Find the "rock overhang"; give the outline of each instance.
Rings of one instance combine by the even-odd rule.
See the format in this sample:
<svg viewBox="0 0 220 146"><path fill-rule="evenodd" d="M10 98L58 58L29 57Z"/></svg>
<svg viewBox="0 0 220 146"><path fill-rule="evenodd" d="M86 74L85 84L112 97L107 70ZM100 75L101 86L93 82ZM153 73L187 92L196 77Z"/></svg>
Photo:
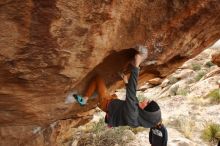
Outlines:
<svg viewBox="0 0 220 146"><path fill-rule="evenodd" d="M99 72L104 77L111 91L122 85L117 74L131 58L133 53L131 48L138 44L146 44L149 48L149 57L145 65L142 66L142 71L139 78L142 83L152 78L159 77L165 77L171 73L184 62L193 57L220 38L220 17L219 13L220 7L218 0L172 1L147 1L141 0L135 1L131 0L121 1L107 0L109 1L94 0L86 2L81 0L77 1L57 0L48 1L42 0L17 0L15 1L5 0L0 3L0 17L2 21L0 25L1 30L0 35L0 64L1 68L0 75L1 86L0 91L0 120L1 126L40 125L46 125L59 119L76 118L79 112L89 111L95 107L95 102L82 109L76 105L71 105L65 104L65 99L69 92L74 90L83 91L87 83L92 76ZM213 57L214 61L219 64L219 54Z"/></svg>

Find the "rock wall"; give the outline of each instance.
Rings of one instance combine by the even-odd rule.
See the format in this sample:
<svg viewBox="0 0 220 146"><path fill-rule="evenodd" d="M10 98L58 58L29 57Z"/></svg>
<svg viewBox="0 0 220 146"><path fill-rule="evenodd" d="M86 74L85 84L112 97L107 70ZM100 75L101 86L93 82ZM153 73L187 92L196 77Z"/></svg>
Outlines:
<svg viewBox="0 0 220 146"><path fill-rule="evenodd" d="M22 145L27 139L34 143L27 145L38 145L34 141L36 127L46 127L50 124L58 120L65 119L81 120L80 124L89 119L79 115L79 113L89 111L96 106L96 101L91 101L88 106L82 108L74 104L65 104L65 100L67 95L74 90L82 93L85 89L87 82L96 74L102 75L106 81L111 91L122 85L116 72L125 70L125 65L132 57L134 53L133 47L137 44L146 44L149 48L150 56L143 66L140 78L140 83L144 83L147 80L156 77L164 77L170 74L185 61L193 57L220 38L220 5L219 0L195 0L193 1L171 0L92 0L88 1L80 0L75 1L63 0L1 0L0 5L0 17L1 21L0 26L0 85L0 145ZM43 145L51 145L57 141L51 133L47 133L43 141ZM33 137L31 140L26 137Z"/></svg>
<svg viewBox="0 0 220 146"><path fill-rule="evenodd" d="M219 67L220 65L220 53L215 53L217 54L213 54L212 57L212 62L218 65Z"/></svg>

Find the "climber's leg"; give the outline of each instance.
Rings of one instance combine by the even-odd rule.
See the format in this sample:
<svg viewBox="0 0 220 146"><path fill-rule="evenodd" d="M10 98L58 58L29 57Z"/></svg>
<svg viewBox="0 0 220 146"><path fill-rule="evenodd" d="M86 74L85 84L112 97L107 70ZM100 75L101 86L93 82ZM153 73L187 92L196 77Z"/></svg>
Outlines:
<svg viewBox="0 0 220 146"><path fill-rule="evenodd" d="M85 97L86 100L93 95L95 91L98 93L98 99L99 105L98 105L102 110L106 111L107 105L110 100L113 99L117 98L118 97L114 95L110 95L110 93L108 91L104 81L100 76L96 76L89 85L86 92L84 97Z"/></svg>

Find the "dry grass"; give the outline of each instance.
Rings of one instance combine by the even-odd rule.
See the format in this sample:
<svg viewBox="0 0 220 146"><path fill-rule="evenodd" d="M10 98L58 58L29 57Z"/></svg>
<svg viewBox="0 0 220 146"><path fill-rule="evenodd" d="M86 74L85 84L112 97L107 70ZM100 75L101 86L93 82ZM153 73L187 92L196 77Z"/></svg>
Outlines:
<svg viewBox="0 0 220 146"><path fill-rule="evenodd" d="M206 98L203 98L199 96L195 97L188 97L192 99L190 99L192 104L199 106L203 106L210 105L210 100Z"/></svg>
<svg viewBox="0 0 220 146"><path fill-rule="evenodd" d="M189 117L186 117L179 119L179 123L178 127L179 125L179 130L182 132L185 137L190 139L192 136L193 131L195 127L195 122L190 119L187 118Z"/></svg>
<svg viewBox="0 0 220 146"><path fill-rule="evenodd" d="M170 121L166 121L165 123L168 123L166 124L176 129L182 133L185 137L190 139L191 137L192 139L192 135L195 128L195 121L194 121L189 117L185 117L187 116L180 115L179 117L171 118L174 120Z"/></svg>
<svg viewBox="0 0 220 146"><path fill-rule="evenodd" d="M98 123L94 123L92 127L91 125L89 130L88 128L85 133L81 134L77 146L105 146L103 145L113 146L116 144L122 146L131 141L135 139L134 134L131 129L130 131L129 128L130 127L126 127L108 128L106 125L103 118ZM134 130L135 132L137 129Z"/></svg>
<svg viewBox="0 0 220 146"><path fill-rule="evenodd" d="M146 131L146 128L140 127L134 128L128 127L129 131L130 130L135 134L139 133L140 132Z"/></svg>

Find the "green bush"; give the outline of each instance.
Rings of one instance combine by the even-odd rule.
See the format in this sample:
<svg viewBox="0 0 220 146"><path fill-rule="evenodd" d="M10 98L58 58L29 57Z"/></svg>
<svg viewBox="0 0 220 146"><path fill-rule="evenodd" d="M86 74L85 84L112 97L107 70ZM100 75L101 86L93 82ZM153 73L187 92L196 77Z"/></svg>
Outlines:
<svg viewBox="0 0 220 146"><path fill-rule="evenodd" d="M201 69L201 65L196 63L192 63L191 65L193 70L196 71L200 70Z"/></svg>
<svg viewBox="0 0 220 146"><path fill-rule="evenodd" d="M211 91L206 97L212 99L210 100L214 103L220 103L220 89L215 89Z"/></svg>
<svg viewBox="0 0 220 146"><path fill-rule="evenodd" d="M202 138L206 141L212 142L216 142L216 141L220 140L219 136L220 130L220 126L219 124L211 123L207 123L204 127L203 131L202 132Z"/></svg>
<svg viewBox="0 0 220 146"><path fill-rule="evenodd" d="M205 63L205 66L209 68L215 65L215 64L210 61L209 61Z"/></svg>
<svg viewBox="0 0 220 146"><path fill-rule="evenodd" d="M169 80L169 84L172 84L170 85L174 84L179 81L176 77L170 77Z"/></svg>
<svg viewBox="0 0 220 146"><path fill-rule="evenodd" d="M199 71L195 77L195 80L198 81L207 73L203 71L200 71L200 73Z"/></svg>
<svg viewBox="0 0 220 146"><path fill-rule="evenodd" d="M179 88L176 94L179 95L186 96L188 94L188 90L185 88Z"/></svg>

